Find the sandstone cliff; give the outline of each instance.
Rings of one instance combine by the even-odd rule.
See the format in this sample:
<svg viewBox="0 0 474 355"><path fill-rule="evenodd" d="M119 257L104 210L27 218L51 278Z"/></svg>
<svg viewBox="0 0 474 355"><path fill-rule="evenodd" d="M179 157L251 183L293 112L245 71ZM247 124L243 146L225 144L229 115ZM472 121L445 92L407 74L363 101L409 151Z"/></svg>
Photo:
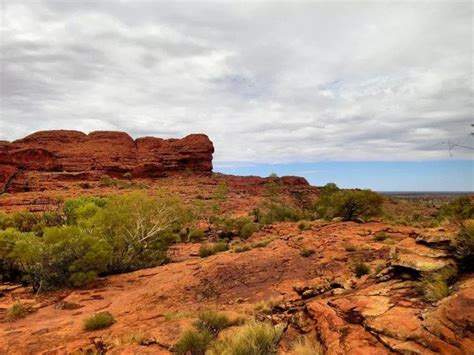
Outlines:
<svg viewBox="0 0 474 355"><path fill-rule="evenodd" d="M22 139L12 142L0 141L0 191L6 189L9 182L15 174L29 172L43 172L72 173L82 178L86 176L90 179L96 178L104 174L117 177L129 172L135 177L149 178L171 175L178 172L192 172L198 174L212 173L212 155L214 151L213 144L205 134L193 134L180 139L163 139L152 137L146 137L133 140L127 133L121 132L98 131L87 134L78 131L58 130L37 132Z"/></svg>

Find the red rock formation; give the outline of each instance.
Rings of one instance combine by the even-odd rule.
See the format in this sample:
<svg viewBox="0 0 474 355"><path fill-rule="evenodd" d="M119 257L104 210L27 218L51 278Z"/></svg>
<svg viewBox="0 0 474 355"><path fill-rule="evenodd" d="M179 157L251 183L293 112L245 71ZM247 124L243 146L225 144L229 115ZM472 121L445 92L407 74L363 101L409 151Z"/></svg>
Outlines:
<svg viewBox="0 0 474 355"><path fill-rule="evenodd" d="M59 130L38 132L11 143L0 141L0 185L0 189L17 170L27 172L36 171L78 173L88 173L88 175L97 177L104 174L115 176L120 176L129 171L136 177L151 177L164 176L177 172L190 171L196 173L208 173L212 171L212 155L214 151L213 144L206 135L198 134L190 135L182 139L163 139L151 137L140 138L134 141L129 135L123 132L113 132L99 131L86 134L76 131Z"/></svg>

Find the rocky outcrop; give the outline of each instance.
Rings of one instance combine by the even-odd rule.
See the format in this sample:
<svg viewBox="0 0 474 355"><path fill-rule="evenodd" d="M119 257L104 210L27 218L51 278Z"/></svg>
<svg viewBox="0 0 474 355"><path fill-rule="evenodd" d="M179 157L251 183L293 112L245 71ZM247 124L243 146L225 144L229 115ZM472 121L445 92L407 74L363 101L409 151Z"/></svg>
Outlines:
<svg viewBox="0 0 474 355"><path fill-rule="evenodd" d="M208 173L212 171L212 155L214 151L213 144L205 134L193 134L180 139L163 139L152 137L141 138L134 140L126 133L120 132L99 131L88 134L76 131L58 130L37 132L24 138L10 143L4 141L0 141L0 183L4 185L17 170L26 171L76 173L87 173L91 176L98 177L105 174L112 176L120 176L129 171L134 177L153 177L164 176L179 172Z"/></svg>

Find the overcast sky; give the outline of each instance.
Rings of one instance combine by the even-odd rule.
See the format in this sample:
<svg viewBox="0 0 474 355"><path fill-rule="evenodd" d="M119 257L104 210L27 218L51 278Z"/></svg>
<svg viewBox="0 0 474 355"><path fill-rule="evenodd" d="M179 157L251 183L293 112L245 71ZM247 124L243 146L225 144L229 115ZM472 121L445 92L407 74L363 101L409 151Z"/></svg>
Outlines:
<svg viewBox="0 0 474 355"><path fill-rule="evenodd" d="M438 2L345 3L329 2L211 2L83 1L4 1L2 5L1 62L1 97L0 139L13 140L37 130L66 128L89 132L95 130L123 130L135 137L147 135L179 137L195 132L207 133L215 143L217 164L313 162L328 160L420 160L449 159L446 147L440 143L449 140L469 145L473 110L473 73L472 2ZM473 151L457 150L456 159L471 159Z"/></svg>

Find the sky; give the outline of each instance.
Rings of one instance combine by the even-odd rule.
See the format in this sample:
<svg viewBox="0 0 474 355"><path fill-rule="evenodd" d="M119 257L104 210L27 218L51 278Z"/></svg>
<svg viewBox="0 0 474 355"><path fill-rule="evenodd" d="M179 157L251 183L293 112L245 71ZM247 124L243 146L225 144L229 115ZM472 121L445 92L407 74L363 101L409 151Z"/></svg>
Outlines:
<svg viewBox="0 0 474 355"><path fill-rule="evenodd" d="M457 147L450 152L446 141L473 147L473 97L473 2L439 1L433 2L395 1L338 2L302 1L187 1L41 1L1 0L0 67L0 140L14 140L38 130L61 129L126 131L135 138L140 136L181 137L191 133L205 133L213 140L216 151L214 156L215 170L227 173L265 175L270 173L302 175L318 186L333 181L344 187L368 187L379 190L473 190L473 150Z"/></svg>

